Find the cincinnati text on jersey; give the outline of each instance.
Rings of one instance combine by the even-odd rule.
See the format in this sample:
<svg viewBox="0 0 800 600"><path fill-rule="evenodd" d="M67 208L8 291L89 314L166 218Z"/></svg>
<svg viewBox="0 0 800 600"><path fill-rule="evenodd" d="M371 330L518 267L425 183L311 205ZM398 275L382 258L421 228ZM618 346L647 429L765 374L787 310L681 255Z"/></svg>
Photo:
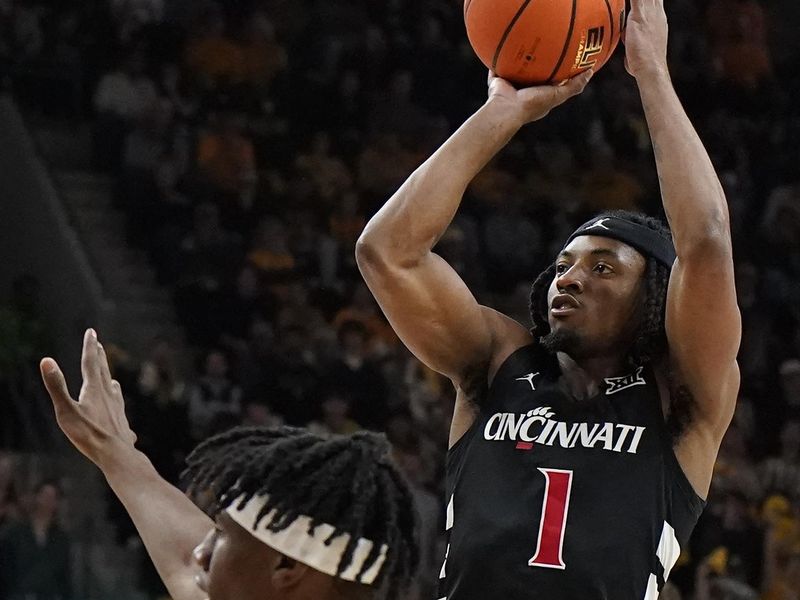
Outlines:
<svg viewBox="0 0 800 600"><path fill-rule="evenodd" d="M636 454L646 427L609 422L601 423L569 423L550 419L554 415L549 407L542 407L523 413L496 413L489 418L484 428L484 439L488 441L516 441L518 449L531 450L534 444L572 448L579 446L615 452Z"/></svg>

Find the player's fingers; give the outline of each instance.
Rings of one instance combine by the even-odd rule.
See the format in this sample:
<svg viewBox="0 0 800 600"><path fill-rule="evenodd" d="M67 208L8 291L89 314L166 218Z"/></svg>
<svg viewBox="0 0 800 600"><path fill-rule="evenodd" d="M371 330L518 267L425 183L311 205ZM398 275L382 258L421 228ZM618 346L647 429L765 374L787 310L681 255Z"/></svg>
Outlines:
<svg viewBox="0 0 800 600"><path fill-rule="evenodd" d="M487 85L491 83L496 76L496 75L491 68L488 72L487 81Z"/></svg>
<svg viewBox="0 0 800 600"><path fill-rule="evenodd" d="M110 371L107 355L102 344L98 342L97 347L97 361L101 380L104 387L110 390L112 389L112 377Z"/></svg>
<svg viewBox="0 0 800 600"><path fill-rule="evenodd" d="M120 415L125 416L124 401L124 397L122 393L121 386L117 380L111 380L111 389L114 400L121 409Z"/></svg>
<svg viewBox="0 0 800 600"><path fill-rule="evenodd" d="M40 370L45 386L52 401L57 415L74 408L75 403L69 394L65 379L62 372L56 362L51 358L43 358L40 363Z"/></svg>
<svg viewBox="0 0 800 600"><path fill-rule="evenodd" d="M82 355L81 360L81 370L84 381L84 385L91 385L100 383L100 374L97 356L97 339L96 332L90 328L84 334Z"/></svg>
<svg viewBox="0 0 800 600"><path fill-rule="evenodd" d="M125 404L124 397L122 393L121 386L117 380L111 380L110 385L111 394L113 398L114 403L116 404L118 409L115 414L118 416L125 417Z"/></svg>
<svg viewBox="0 0 800 600"><path fill-rule="evenodd" d="M563 85L559 87L559 93L563 95L565 99L580 94L585 88L595 73L592 69L589 69L571 78Z"/></svg>

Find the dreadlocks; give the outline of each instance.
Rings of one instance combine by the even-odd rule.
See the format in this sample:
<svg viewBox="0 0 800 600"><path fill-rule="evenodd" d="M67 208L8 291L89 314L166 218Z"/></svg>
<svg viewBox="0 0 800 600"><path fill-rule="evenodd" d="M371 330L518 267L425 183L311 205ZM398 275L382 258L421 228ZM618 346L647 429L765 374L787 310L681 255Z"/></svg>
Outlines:
<svg viewBox="0 0 800 600"><path fill-rule="evenodd" d="M644 295L642 301L641 321L627 356L627 362L632 366L638 366L656 360L664 354L667 346L664 322L666 301L666 295L670 272L668 268L653 258L647 257L644 275ZM548 319L547 295L549 286L556 274L556 268L553 263L537 277L531 288L529 307L533 325L532 332L537 338L547 335L550 331ZM616 210L602 213L596 218L615 217L648 227L667 239L671 237L668 227L660 220L636 212Z"/></svg>
<svg viewBox="0 0 800 600"><path fill-rule="evenodd" d="M373 540L372 548L359 573L367 571L379 557L382 544L388 546L388 553L375 585L386 590L388 599L396 599L408 585L416 570L419 560L416 538L417 521L411 493L399 473L390 462L386 437L374 433L360 432L350 436L321 437L306 430L284 426L275 428L239 427L205 440L189 455L183 476L191 494L209 492L214 499L213 513L226 509L237 501L240 508L256 495L268 498L257 517L254 527L274 509L275 515L267 529L276 532L284 530L303 514L311 518L309 533L325 522L335 528L325 543L348 533L350 537L337 568L339 576L350 566L359 538Z"/></svg>

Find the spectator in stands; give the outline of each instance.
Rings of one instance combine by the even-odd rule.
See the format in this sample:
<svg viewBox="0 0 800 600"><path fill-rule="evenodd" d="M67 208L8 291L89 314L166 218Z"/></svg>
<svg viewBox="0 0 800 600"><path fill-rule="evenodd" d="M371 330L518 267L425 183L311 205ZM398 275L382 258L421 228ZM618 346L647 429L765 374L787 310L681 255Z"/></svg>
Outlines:
<svg viewBox="0 0 800 600"><path fill-rule="evenodd" d="M0 532L11 522L19 518L20 514L20 500L17 489L15 466L13 456L0 451Z"/></svg>
<svg viewBox="0 0 800 600"><path fill-rule="evenodd" d="M288 236L284 223L277 218L267 217L262 221L257 229L249 251L247 255L248 262L257 269L268 282L284 280L295 272L296 262L290 251Z"/></svg>
<svg viewBox="0 0 800 600"><path fill-rule="evenodd" d="M245 343L251 332L251 328L255 320L274 319L276 312L276 297L266 289L259 272L252 265L246 264L240 270L234 281L224 288L219 301L214 330L214 335L227 345L237 346L241 343Z"/></svg>
<svg viewBox="0 0 800 600"><path fill-rule="evenodd" d="M164 14L164 0L110 0L110 6L111 12L117 27L118 38L123 44L128 43L143 26L160 23Z"/></svg>
<svg viewBox="0 0 800 600"><path fill-rule="evenodd" d="M794 358L790 358L781 363L778 370L780 378L780 387L783 397L783 415L789 419L800 420L800 360Z"/></svg>
<svg viewBox="0 0 800 600"><path fill-rule="evenodd" d="M333 206L336 199L351 187L353 178L344 161L333 153L331 137L327 131L320 131L314 134L307 152L299 154L295 161L295 167L299 176L306 178L313 182L315 194L328 206Z"/></svg>
<svg viewBox="0 0 800 600"><path fill-rule="evenodd" d="M742 581L739 572L740 566L736 559L732 560L726 547L718 547L704 559L697 570L695 586L696 587L695 600L758 600L758 593L754 588Z"/></svg>
<svg viewBox="0 0 800 600"><path fill-rule="evenodd" d="M262 389L271 385L270 391L266 393L275 412L283 416L288 424L302 426L319 417L319 405L318 396L320 385L320 374L316 356L310 341L311 335L304 324L289 324L279 330L278 339L275 350L274 375L272 381L262 381Z"/></svg>
<svg viewBox="0 0 800 600"><path fill-rule="evenodd" d="M758 0L711 0L707 10L707 15L716 70L723 79L738 87L754 89L772 74L771 59L766 37L766 17L763 6Z"/></svg>
<svg viewBox="0 0 800 600"><path fill-rule="evenodd" d="M523 211L523 202L516 189L512 189L509 196L504 203L503 210L494 212L486 220L481 233L486 250L488 281L491 290L508 294L518 280L535 271L537 264L537 250L540 246L542 237L540 228Z"/></svg>
<svg viewBox="0 0 800 600"><path fill-rule="evenodd" d="M245 67L241 45L227 34L224 16L220 7L217 3L212 2L203 4L203 10L196 20L194 29L189 32L189 39L184 50L184 61L194 81L204 90L211 91L240 83L243 79Z"/></svg>
<svg viewBox="0 0 800 600"><path fill-rule="evenodd" d="M328 327L325 319L318 308L311 303L308 286L301 281L296 280L283 285L272 286L279 298L283 307L278 313L275 320L277 327L282 328L294 325L299 325L316 334L316 330Z"/></svg>
<svg viewBox="0 0 800 600"><path fill-rule="evenodd" d="M190 447L189 426L187 408L189 390L179 362L178 348L167 336L159 336L154 341L149 354L140 365L129 403L130 419L139 432L139 446L151 459L158 470L170 481L176 481L184 458Z"/></svg>
<svg viewBox="0 0 800 600"><path fill-rule="evenodd" d="M41 304L41 286L37 278L29 274L23 274L13 278L9 300L0 304L0 399L0 447L18 448L25 438L41 440L46 433L40 419L36 419L33 400L39 390L31 383L30 374L35 365L35 357L49 342L48 326Z"/></svg>
<svg viewBox="0 0 800 600"><path fill-rule="evenodd" d="M242 406L242 389L230 378L228 360L224 353L218 350L211 350L204 356L202 376L188 390L188 411L189 427L192 439L196 442L237 424L241 418Z"/></svg>
<svg viewBox="0 0 800 600"><path fill-rule="evenodd" d="M10 40L12 51L11 58L19 64L29 64L39 58L44 47L45 39L42 23L43 7L35 3L17 2L12 3L11 36Z"/></svg>
<svg viewBox="0 0 800 600"><path fill-rule="evenodd" d="M756 467L747 446L747 439L738 420L734 420L727 433L721 445L714 470L715 488L723 492L735 492L744 496L752 501L758 499L761 493Z"/></svg>
<svg viewBox="0 0 800 600"><path fill-rule="evenodd" d="M359 423L368 428L382 429L388 416L384 382L379 366L368 356L368 333L366 328L360 321L344 321L337 330L340 349L340 355L328 369L327 378L329 385L337 385L353 399L352 408L352 416Z"/></svg>
<svg viewBox="0 0 800 600"><path fill-rule="evenodd" d="M94 143L95 159L98 167L115 171L120 165L124 140L127 133L138 120L143 118L155 105L157 98L156 85L146 73L145 53L141 48L133 48L126 57L120 67L107 72L99 82L94 97L94 105L96 116Z"/></svg>
<svg viewBox="0 0 800 600"><path fill-rule="evenodd" d="M349 303L336 313L332 325L338 329L348 322L358 322L363 326L367 336L367 348L370 355L374 357L379 357L384 355L398 343L397 337L393 330L386 320L376 302L363 281L359 281L353 286Z"/></svg>
<svg viewBox="0 0 800 600"><path fill-rule="evenodd" d="M161 99L169 103L177 117L181 120L188 120L194 118L198 110L198 99L191 94L186 78L179 65L173 62L167 62L161 66L158 82L158 89Z"/></svg>
<svg viewBox="0 0 800 600"><path fill-rule="evenodd" d="M257 182L257 169L253 144L245 132L247 119L243 114L227 109L215 113L211 120L212 129L201 135L198 142L197 155L197 164L199 183L210 186L210 199L216 200L220 207L223 223L236 229L243 229L247 215L253 205L255 189Z"/></svg>
<svg viewBox="0 0 800 600"><path fill-rule="evenodd" d="M374 100L368 119L368 126L370 130L398 135L401 140L415 139L421 136L430 123L430 116L413 101L414 85L413 73L408 70L400 69L392 73L387 89Z"/></svg>
<svg viewBox="0 0 800 600"><path fill-rule="evenodd" d="M800 420L792 420L785 423L780 435L781 451L778 456L771 457L762 462L758 469L761 486L762 497L766 497L776 493L792 498L800 499Z"/></svg>
<svg viewBox="0 0 800 600"><path fill-rule="evenodd" d="M357 162L357 180L359 189L366 193L365 199L365 206L376 205L396 190L403 181L405 176L421 162L416 154L407 149L402 145L398 136L394 133L372 132L360 153Z"/></svg>
<svg viewBox="0 0 800 600"><path fill-rule="evenodd" d="M173 261L171 272L176 281L176 302L178 311L189 326L190 342L214 343L214 328L210 325L216 318L216 307L221 293L230 282L241 259L241 245L239 236L224 229L219 221L219 209L213 203L202 203L195 208L193 228L182 240Z"/></svg>
<svg viewBox="0 0 800 600"><path fill-rule="evenodd" d="M289 251L296 260L298 275L310 282L316 281L321 275L326 257L325 243L322 239L325 235L320 224L319 211L315 211L312 206L299 206L286 209L286 220Z"/></svg>
<svg viewBox="0 0 800 600"><path fill-rule="evenodd" d="M157 186L156 175L173 144L170 139L170 128L173 123L172 108L168 102L157 101L132 127L125 136L122 154L122 162L116 201L128 215L127 227L129 239L138 244L146 241L161 224L164 214L161 208L163 203Z"/></svg>
<svg viewBox="0 0 800 600"><path fill-rule="evenodd" d="M797 495L793 504L784 496L772 496L765 505L765 513L769 509L774 510L773 514L766 517L766 533L764 545L764 562L761 600L800 600L800 591L796 585L800 579L800 513Z"/></svg>
<svg viewBox="0 0 800 600"><path fill-rule="evenodd" d="M606 211L612 209L633 210L640 210L644 194L644 188L631 173L625 171L610 147L600 147L591 152L591 164L583 175L581 195L584 199L581 209L586 213L596 213L604 206Z"/></svg>
<svg viewBox="0 0 800 600"><path fill-rule="evenodd" d="M351 401L347 393L332 388L322 399L320 408L322 416L320 420L315 420L309 423L308 427L312 431L321 435L340 434L352 434L362 429L361 425L355 421L350 416Z"/></svg>
<svg viewBox="0 0 800 600"><path fill-rule="evenodd" d="M354 250L356 241L366 223L365 217L361 209L359 195L355 190L349 190L343 194L334 205L329 220L329 231L340 247L341 254L352 254Z"/></svg>
<svg viewBox="0 0 800 600"><path fill-rule="evenodd" d="M60 486L54 481L46 480L39 483L34 489L29 514L20 521L9 524L0 535L0 578L6 591L8 600L69 600L73 599L71 556L71 539L58 523L58 516L62 494Z"/></svg>
<svg viewBox="0 0 800 600"><path fill-rule="evenodd" d="M249 85L253 87L260 98L265 98L269 92L272 82L288 65L288 56L285 49L276 38L275 27L267 14L262 11L256 11L246 22L244 27L242 47L244 79Z"/></svg>

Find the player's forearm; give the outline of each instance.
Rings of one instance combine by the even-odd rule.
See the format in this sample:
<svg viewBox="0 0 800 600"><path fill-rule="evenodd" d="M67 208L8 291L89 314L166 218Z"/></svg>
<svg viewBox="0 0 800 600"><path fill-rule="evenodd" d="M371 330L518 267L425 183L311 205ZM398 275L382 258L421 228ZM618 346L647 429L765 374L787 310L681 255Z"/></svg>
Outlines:
<svg viewBox="0 0 800 600"><path fill-rule="evenodd" d="M175 600L194 600L202 595L199 588L194 588L192 570L192 552L214 525L213 521L178 489L161 478L147 457L138 451L127 451L111 455L104 461L102 470L110 486L129 514L160 576Z"/></svg>
<svg viewBox="0 0 800 600"><path fill-rule="evenodd" d="M421 165L368 223L359 241L359 249L377 251L390 260L405 262L420 258L430 251L453 219L468 185L481 170L509 141L522 125L508 118L508 112L502 105L502 100L489 100L452 135L426 162Z"/></svg>
<svg viewBox="0 0 800 600"><path fill-rule="evenodd" d="M730 241L728 207L722 187L707 152L684 110L674 90L665 66L644 76L640 76L637 81L653 145L664 207L672 231L677 253L681 256L699 247L705 248L710 244L718 244L728 248Z"/></svg>

